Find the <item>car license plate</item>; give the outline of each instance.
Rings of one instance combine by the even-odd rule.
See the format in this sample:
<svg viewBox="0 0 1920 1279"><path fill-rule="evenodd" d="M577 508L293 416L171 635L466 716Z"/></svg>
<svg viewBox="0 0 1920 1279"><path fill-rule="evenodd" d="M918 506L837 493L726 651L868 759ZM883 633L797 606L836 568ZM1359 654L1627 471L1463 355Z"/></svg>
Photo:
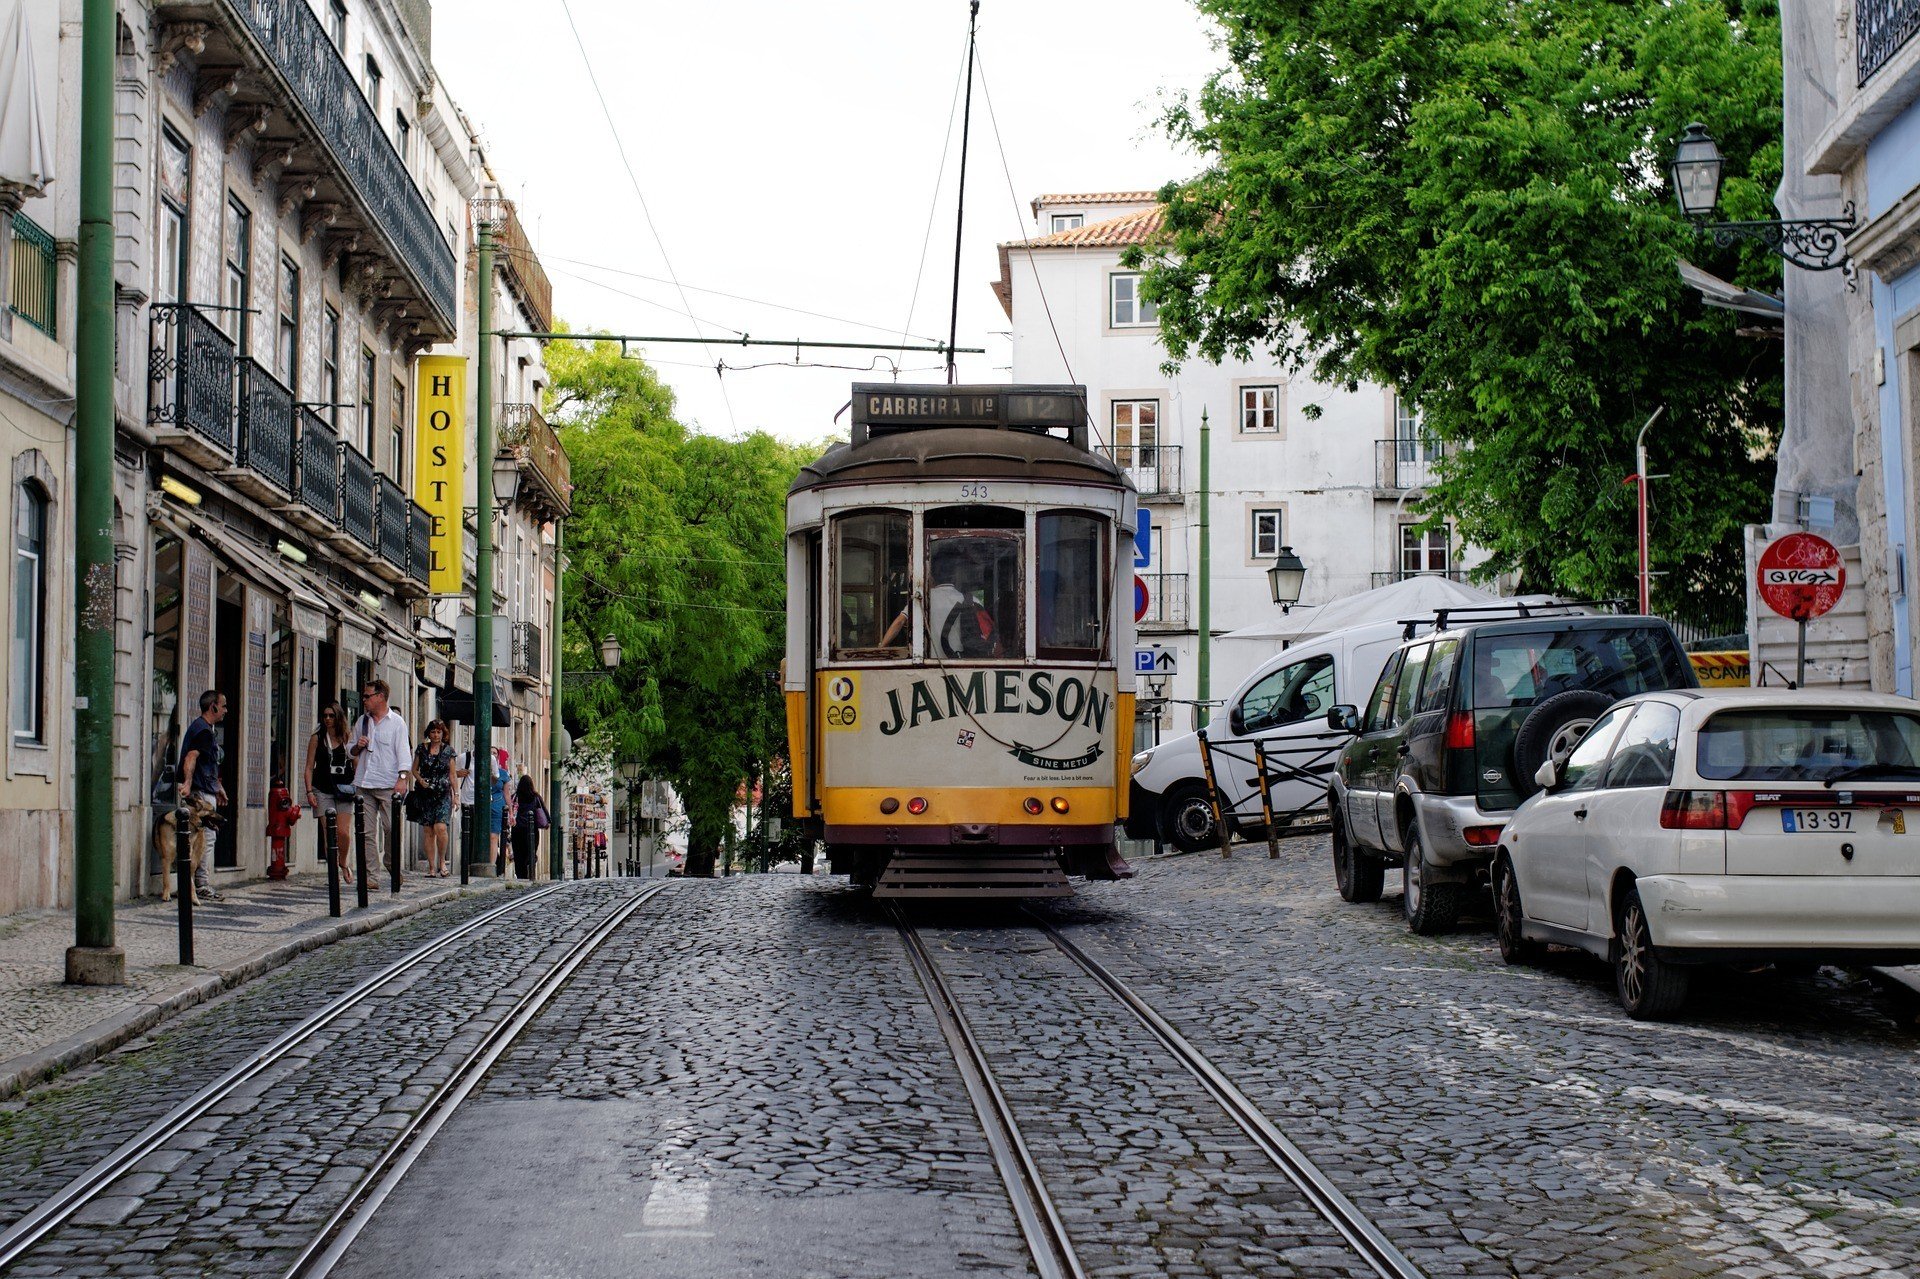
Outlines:
<svg viewBox="0 0 1920 1279"><path fill-rule="evenodd" d="M1783 830L1787 833L1814 833L1845 832L1854 830L1855 811L1850 809L1830 808L1796 809L1782 809Z"/></svg>

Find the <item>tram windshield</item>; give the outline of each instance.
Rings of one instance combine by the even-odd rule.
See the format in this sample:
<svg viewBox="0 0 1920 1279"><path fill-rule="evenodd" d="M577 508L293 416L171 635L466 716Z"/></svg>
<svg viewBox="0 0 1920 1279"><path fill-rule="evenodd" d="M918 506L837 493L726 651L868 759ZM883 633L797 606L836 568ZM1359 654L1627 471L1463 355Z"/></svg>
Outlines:
<svg viewBox="0 0 1920 1279"><path fill-rule="evenodd" d="M903 657L908 653L908 638L888 624L906 608L910 594L911 570L911 519L907 511L874 510L849 513L835 520L834 567L837 595L835 653L858 651Z"/></svg>
<svg viewBox="0 0 1920 1279"><path fill-rule="evenodd" d="M1025 631L1022 598L1025 532L1023 512L981 507L930 511L926 518L926 652L931 658L946 659L1018 658L1025 657Z"/></svg>
<svg viewBox="0 0 1920 1279"><path fill-rule="evenodd" d="M1102 651L1102 626L1107 614L1106 520L1096 515L1072 512L1042 512L1037 519L1037 649L1042 658L1097 659Z"/></svg>

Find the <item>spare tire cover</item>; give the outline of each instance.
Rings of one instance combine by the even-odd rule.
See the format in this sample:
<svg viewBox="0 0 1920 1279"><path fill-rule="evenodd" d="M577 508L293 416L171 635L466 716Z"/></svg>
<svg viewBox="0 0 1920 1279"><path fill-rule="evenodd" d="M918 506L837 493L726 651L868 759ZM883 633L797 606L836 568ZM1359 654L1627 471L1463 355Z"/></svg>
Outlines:
<svg viewBox="0 0 1920 1279"><path fill-rule="evenodd" d="M1531 795L1539 789L1534 777L1541 764L1547 760L1555 738L1570 726L1583 730L1618 700L1610 695L1590 690L1572 690L1548 697L1533 707L1516 734L1513 751L1513 777L1522 795Z"/></svg>

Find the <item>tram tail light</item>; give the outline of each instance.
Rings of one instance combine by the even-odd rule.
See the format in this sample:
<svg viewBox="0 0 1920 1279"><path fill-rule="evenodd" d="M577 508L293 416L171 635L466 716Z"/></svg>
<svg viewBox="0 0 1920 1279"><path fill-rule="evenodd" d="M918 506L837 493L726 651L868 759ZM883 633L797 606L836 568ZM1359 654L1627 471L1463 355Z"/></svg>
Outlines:
<svg viewBox="0 0 1920 1279"><path fill-rule="evenodd" d="M898 799L894 797L887 797L882 799L879 805L880 811L884 814L890 815L897 811L900 805Z"/></svg>
<svg viewBox="0 0 1920 1279"><path fill-rule="evenodd" d="M1023 807L1028 814L1039 815L1045 811L1045 806L1038 797L1028 797L1023 802Z"/></svg>
<svg viewBox="0 0 1920 1279"><path fill-rule="evenodd" d="M916 797L910 798L907 804L907 811L912 815L922 815L928 810L928 801L923 797Z"/></svg>
<svg viewBox="0 0 1920 1279"><path fill-rule="evenodd" d="M1051 804L1052 809L1057 813L1064 814L1068 812L1070 807L1069 802L1065 797L1052 797Z"/></svg>

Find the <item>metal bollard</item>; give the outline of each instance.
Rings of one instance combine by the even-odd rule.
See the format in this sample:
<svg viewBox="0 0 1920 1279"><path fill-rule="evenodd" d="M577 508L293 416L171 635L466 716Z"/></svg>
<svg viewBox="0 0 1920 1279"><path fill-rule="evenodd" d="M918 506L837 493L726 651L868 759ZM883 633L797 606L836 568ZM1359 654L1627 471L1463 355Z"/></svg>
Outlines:
<svg viewBox="0 0 1920 1279"><path fill-rule="evenodd" d="M338 919L342 914L338 856L336 815L331 811L315 814L321 819L320 842L321 852L326 862L328 878L329 915Z"/></svg>
<svg viewBox="0 0 1920 1279"><path fill-rule="evenodd" d="M362 804L356 795L354 806L354 833L356 868L356 891L358 907L363 910L368 908L370 900L369 873L367 853L367 835Z"/></svg>
<svg viewBox="0 0 1920 1279"><path fill-rule="evenodd" d="M178 952L180 964L191 967L194 963L193 914L195 889L193 884L190 837L188 826L189 820L185 803L176 798L175 814L176 824L176 851L175 870L177 881L178 909Z"/></svg>
<svg viewBox="0 0 1920 1279"><path fill-rule="evenodd" d="M391 801L389 827L389 846L391 894L400 894L402 882L401 862L404 844L404 814L402 800L396 797Z"/></svg>
<svg viewBox="0 0 1920 1279"><path fill-rule="evenodd" d="M1266 760L1262 744L1257 738L1254 744L1255 759L1270 859L1277 859L1279 855L1278 839L1274 819Z"/></svg>
<svg viewBox="0 0 1920 1279"><path fill-rule="evenodd" d="M1196 734L1200 750L1210 806L1215 822L1222 859L1230 858L1231 835L1221 807L1212 756L1206 730L1202 729Z"/></svg>

